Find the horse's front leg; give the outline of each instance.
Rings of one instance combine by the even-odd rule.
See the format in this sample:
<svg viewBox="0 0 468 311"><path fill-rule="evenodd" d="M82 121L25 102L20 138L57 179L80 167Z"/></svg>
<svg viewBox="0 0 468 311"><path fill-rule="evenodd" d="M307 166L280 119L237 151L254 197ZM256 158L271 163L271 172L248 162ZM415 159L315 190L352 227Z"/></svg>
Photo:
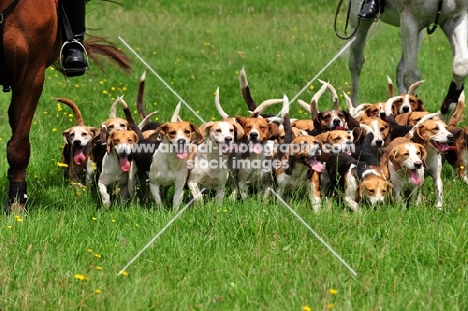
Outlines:
<svg viewBox="0 0 468 311"><path fill-rule="evenodd" d="M413 57L415 57L415 63L411 63L408 67L405 62L405 50L403 47L402 55L400 60L397 66L396 75L396 84L398 88L399 94L406 94L408 89L411 84L420 80L420 72L418 68L417 60L417 56L419 51L421 47L424 36L424 32L420 31L418 35L417 43L415 53ZM407 48L411 49L415 47L413 44ZM407 68L413 65L413 68L407 69ZM404 44L402 38L402 45Z"/></svg>
<svg viewBox="0 0 468 311"><path fill-rule="evenodd" d="M9 164L8 175L8 179L10 184L6 206L7 212L11 209L17 209L23 212L28 197L26 183L26 170L29 164L30 154L30 149L29 134L32 121L39 99L42 93L44 80L44 72L45 68L40 68L36 74L32 68L28 73L21 84L12 86L12 97L8 113L10 126L12 130L12 137L7 145L7 159Z"/></svg>
<svg viewBox="0 0 468 311"><path fill-rule="evenodd" d="M417 55L422 42L423 34L419 29L419 26L412 16L406 15L402 15L401 20L401 34L402 52L402 56L397 72L397 83L400 93L406 93L406 91L410 85L420 80L420 71L418 67ZM404 71L400 67L403 61Z"/></svg>
<svg viewBox="0 0 468 311"><path fill-rule="evenodd" d="M353 106L355 107L359 105L358 90L359 92L359 80L361 72L365 62L364 51L366 40L367 35L368 31L372 24L372 21L361 21L359 27L356 32L355 37L356 38L353 42L350 47L350 55L349 62L348 66L350 71L351 77L351 98Z"/></svg>
<svg viewBox="0 0 468 311"><path fill-rule="evenodd" d="M451 104L457 102L460 95L463 90L465 80L468 75L468 58L467 35L467 30L468 24L466 11L462 15L454 19L448 21L441 26L452 47L454 56L453 65L453 80L446 96L442 104L440 109L443 114L447 113Z"/></svg>

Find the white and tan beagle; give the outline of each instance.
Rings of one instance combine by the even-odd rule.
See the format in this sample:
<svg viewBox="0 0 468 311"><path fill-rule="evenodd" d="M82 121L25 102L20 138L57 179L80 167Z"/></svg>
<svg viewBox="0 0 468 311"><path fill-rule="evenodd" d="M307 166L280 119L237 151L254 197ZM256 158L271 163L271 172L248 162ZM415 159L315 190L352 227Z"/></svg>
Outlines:
<svg viewBox="0 0 468 311"><path fill-rule="evenodd" d="M163 138L158 148L154 153L148 176L149 176L149 182L150 190L158 206L162 205L161 191L160 186L170 186L174 185L173 208L177 210L182 201L183 195L183 189L186 183L189 170L187 164L192 141L199 143L202 141L203 137L198 127L189 122L167 122L157 128L150 138L158 139L161 131L163 134Z"/></svg>
<svg viewBox="0 0 468 311"><path fill-rule="evenodd" d="M244 136L244 132L241 126L237 122L221 121L215 122L208 122L200 127L200 131L204 134L205 138L204 142L197 146L194 157L188 161L189 175L187 183L193 197L199 197L198 202L202 199L200 195L200 187L210 189L216 189L215 203L219 205L223 203L226 184L229 176L229 167L228 162L230 154L234 151L235 141L239 141Z"/></svg>
<svg viewBox="0 0 468 311"><path fill-rule="evenodd" d="M304 192L308 195L313 209L317 212L321 209L321 174L324 166L318 157L321 155L323 143L313 136L302 136L294 138L288 146L288 150L281 159L281 166L276 170L277 192L284 200L289 195L295 193L299 195Z"/></svg>
<svg viewBox="0 0 468 311"><path fill-rule="evenodd" d="M421 203L421 190L424 179L424 173L426 157L426 151L422 145L413 142L407 138L399 137L390 143L385 149L382 155L381 162L381 167L387 169L388 178L393 185L395 200L401 202L404 198L408 198L408 204Z"/></svg>
<svg viewBox="0 0 468 311"><path fill-rule="evenodd" d="M272 164L273 146L272 142L280 137L281 133L278 127L275 123L269 123L267 118L249 118L237 115L236 120L242 127L244 131L244 138L236 156L231 164L236 171L236 177L238 191L242 198L247 198L249 193L249 188L258 193L262 192L265 197L267 194L267 188L272 184Z"/></svg>
<svg viewBox="0 0 468 311"><path fill-rule="evenodd" d="M118 183L120 188L120 196L122 200L126 199L128 196L128 173L131 167L130 158L131 153L134 146L138 140L138 136L135 132L127 130L114 130L107 138L106 153L102 160L102 173L99 175L98 186L101 196L103 205L107 207L111 204L110 196L108 192L108 186L114 183Z"/></svg>
<svg viewBox="0 0 468 311"><path fill-rule="evenodd" d="M63 131L62 136L65 143L62 152L62 163L66 164L67 168L64 173L66 178L75 183L81 184L85 182L85 176L89 154L93 138L97 135L98 129L94 127L84 125L82 114L74 102L69 99L63 98L57 98L58 101L67 105L72 109L76 120L76 125Z"/></svg>
<svg viewBox="0 0 468 311"><path fill-rule="evenodd" d="M428 114L422 118L410 132L407 136L413 141L421 145L423 145L427 154L426 161L427 166L425 171L426 175L429 175L433 177L435 186L436 206L437 208L441 209L443 205L443 197L442 168L443 164L442 159L442 154L445 154L447 151L455 149L454 142L454 135L447 130L447 126L445 122L439 119L438 114Z"/></svg>
<svg viewBox="0 0 468 311"><path fill-rule="evenodd" d="M333 155L327 162L327 169L333 184L338 192L342 194L344 203L354 212L360 212L360 204L366 203L375 208L391 198L392 190L392 185L387 179L380 167L371 165L363 160L359 161L346 154Z"/></svg>

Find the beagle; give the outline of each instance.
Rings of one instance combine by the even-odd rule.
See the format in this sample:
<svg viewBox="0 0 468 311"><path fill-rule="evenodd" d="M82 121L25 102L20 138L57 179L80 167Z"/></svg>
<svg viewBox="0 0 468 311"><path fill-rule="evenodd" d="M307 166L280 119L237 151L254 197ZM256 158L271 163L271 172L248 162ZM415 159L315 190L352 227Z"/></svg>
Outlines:
<svg viewBox="0 0 468 311"><path fill-rule="evenodd" d="M204 142L197 146L195 154L188 162L189 174L187 184L191 192L193 197L198 197L201 201L199 186L210 189L216 189L215 204L223 204L225 189L229 174L228 158L235 146L235 141L239 141L244 135L242 127L237 123L225 121L217 121L215 122L208 122L200 127L200 131L205 137Z"/></svg>
<svg viewBox="0 0 468 311"><path fill-rule="evenodd" d="M413 111L415 112L411 112L395 115L395 120L399 125L404 126L409 126L414 127L422 118L428 114L430 113L426 111Z"/></svg>
<svg viewBox="0 0 468 311"><path fill-rule="evenodd" d="M150 190L158 206L162 206L161 191L160 186L170 186L174 184L173 207L176 211L183 200L183 190L187 180L189 170L187 164L192 141L196 140L197 144L202 141L203 137L198 127L189 122L167 122L157 128L150 138L155 140L159 138L160 132L163 132L163 138L158 148L154 153L148 176L149 176L149 184Z"/></svg>
<svg viewBox="0 0 468 311"><path fill-rule="evenodd" d="M424 81L419 81L409 86L408 94L402 94L398 96L394 97L395 99L392 106L392 112L395 117L399 114L417 111L426 111L425 104L420 98L416 97L415 92L418 86L424 83ZM388 116L388 113L385 114Z"/></svg>
<svg viewBox="0 0 468 311"><path fill-rule="evenodd" d="M394 196L396 201L403 201L403 198L408 198L407 204L419 204L421 200L421 186L424 180L424 170L426 158L426 151L422 145L413 142L407 138L401 137L396 139L383 150L381 160L381 167L385 170L387 179L393 184Z"/></svg>
<svg viewBox="0 0 468 311"><path fill-rule="evenodd" d="M361 160L359 161L348 155L344 154L339 154L331 157L327 163L327 168L333 185L335 185L335 190L342 194L344 203L354 212L360 212L359 208L360 204L367 203L374 207L383 203L391 197L392 189L392 185L386 178L383 171L378 167L371 165ZM375 159L370 161L374 163Z"/></svg>
<svg viewBox="0 0 468 311"><path fill-rule="evenodd" d="M247 198L249 187L257 191L263 190L263 194L267 196L267 188L272 184L272 159L273 145L272 141L278 139L281 134L276 123L269 123L268 119L237 116L236 120L242 127L244 131L244 138L241 143L241 147L239 151L232 159L232 163L238 190L242 198Z"/></svg>
<svg viewBox="0 0 468 311"><path fill-rule="evenodd" d="M353 136L353 132L344 130L335 130L333 131L325 132L315 136L316 139L322 142L324 151L334 154L341 153L345 153L350 154L354 151Z"/></svg>
<svg viewBox="0 0 468 311"><path fill-rule="evenodd" d="M75 116L76 121L75 126L67 129L62 132L62 137L65 143L62 152L62 161L60 161L68 166L64 171L65 178L69 179L70 181L81 185L84 180L87 165L88 153L91 147L91 142L98 132L97 128L84 125L82 114L74 102L65 98L56 98L59 102L63 103L71 108Z"/></svg>
<svg viewBox="0 0 468 311"><path fill-rule="evenodd" d="M314 128L314 124L312 120L293 120L291 124L293 128L293 132L295 128L296 129L300 131L304 131L307 135L312 135Z"/></svg>
<svg viewBox="0 0 468 311"><path fill-rule="evenodd" d="M444 158L452 167L454 171L455 176L461 179L466 183L468 183L468 176L467 172L468 168L468 127L461 128L457 126L463 119L463 115L465 100L465 96L463 91L458 100L457 106L455 111L450 120L448 124L448 130L454 135L453 150L449 150L444 154Z"/></svg>
<svg viewBox="0 0 468 311"><path fill-rule="evenodd" d="M98 188L101 194L102 202L104 206L108 207L111 203L110 196L108 192L107 187L112 184L118 182L120 189L120 196L122 200L126 199L128 195L128 173L131 167L130 158L134 145L138 141L138 137L135 132L127 130L115 130L107 137L106 152L102 160L102 170L98 180Z"/></svg>
<svg viewBox="0 0 468 311"><path fill-rule="evenodd" d="M382 120L381 118L377 117L364 117L361 121L361 128L364 124L368 130L369 129L374 135L373 141L372 141L371 145L375 147L383 147L387 138L389 134L390 130L388 123Z"/></svg>
<svg viewBox="0 0 468 311"><path fill-rule="evenodd" d="M310 109L314 126L313 135L315 136L322 133L334 130L341 130L352 129L359 126L359 122L354 119L348 111L343 110L339 109L339 105L337 93L335 88L331 84L321 81L323 84L322 88L315 94L311 101L310 105ZM333 109L324 111L318 112L317 102L324 92L326 88L331 92L333 100Z"/></svg>
<svg viewBox="0 0 468 311"><path fill-rule="evenodd" d="M92 141L92 145L89 158L87 162L87 182L92 184L93 180L93 162L98 173L102 171L102 162L103 158L107 151L107 137L112 134L116 130L132 130L127 120L116 116L117 105L121 100L122 97L118 97L114 102L111 107L109 114L109 118L100 124L98 132ZM105 128L104 132L101 131Z"/></svg>
<svg viewBox="0 0 468 311"><path fill-rule="evenodd" d="M277 188L277 192L284 200L286 195L295 192L299 193L305 190L309 197L313 210L319 212L321 205L321 173L324 166L319 158L322 148L322 142L315 137L311 136L300 136L295 138L288 146L288 150L280 160L282 164L276 171Z"/></svg>
<svg viewBox="0 0 468 311"><path fill-rule="evenodd" d="M432 176L434 180L436 200L437 200L436 207L441 209L443 204L443 197L442 168L443 164L441 154L445 154L447 151L456 149L453 145L454 139L454 135L447 130L447 125L437 117L437 114L428 114L419 121L407 135L413 142L423 145L427 154L426 160L427 166L425 171L427 175ZM435 115L436 119L432 119Z"/></svg>

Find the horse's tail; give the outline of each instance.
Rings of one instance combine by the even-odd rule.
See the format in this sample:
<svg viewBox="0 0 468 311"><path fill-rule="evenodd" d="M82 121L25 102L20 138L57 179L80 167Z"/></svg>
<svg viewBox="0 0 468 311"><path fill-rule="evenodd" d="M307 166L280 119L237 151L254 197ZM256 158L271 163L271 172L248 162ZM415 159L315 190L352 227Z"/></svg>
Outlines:
<svg viewBox="0 0 468 311"><path fill-rule="evenodd" d="M108 59L115 63L116 65L127 73L131 73L130 59L114 44L109 41L103 37L94 36L88 35L87 39L83 43L89 57L98 68L105 73L104 64L104 59Z"/></svg>
<svg viewBox="0 0 468 311"><path fill-rule="evenodd" d="M57 98L56 100L70 107L72 110L75 116L76 122L76 126L84 126L84 121L81 113L79 109L75 103L69 99L65 98Z"/></svg>

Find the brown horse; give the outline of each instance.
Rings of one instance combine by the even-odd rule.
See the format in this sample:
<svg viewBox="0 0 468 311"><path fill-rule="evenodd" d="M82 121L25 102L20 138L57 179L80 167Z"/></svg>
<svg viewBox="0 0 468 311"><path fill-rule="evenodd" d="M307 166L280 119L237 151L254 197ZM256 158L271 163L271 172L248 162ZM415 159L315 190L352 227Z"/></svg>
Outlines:
<svg viewBox="0 0 468 311"><path fill-rule="evenodd" d="M42 91L45 77L45 69L58 60L62 39L56 5L54 0L0 0L0 39L0 69L0 80L4 85L11 86L12 96L8 112L10 126L12 130L12 136L7 145L7 150L9 190L6 206L7 212L13 207L23 210L27 201L26 170L29 164L30 152L29 134L32 120ZM94 60L93 55L109 57L125 70L130 71L128 58L117 50L115 46L102 41L94 41L85 44L89 57ZM4 62L1 61L4 56Z"/></svg>

